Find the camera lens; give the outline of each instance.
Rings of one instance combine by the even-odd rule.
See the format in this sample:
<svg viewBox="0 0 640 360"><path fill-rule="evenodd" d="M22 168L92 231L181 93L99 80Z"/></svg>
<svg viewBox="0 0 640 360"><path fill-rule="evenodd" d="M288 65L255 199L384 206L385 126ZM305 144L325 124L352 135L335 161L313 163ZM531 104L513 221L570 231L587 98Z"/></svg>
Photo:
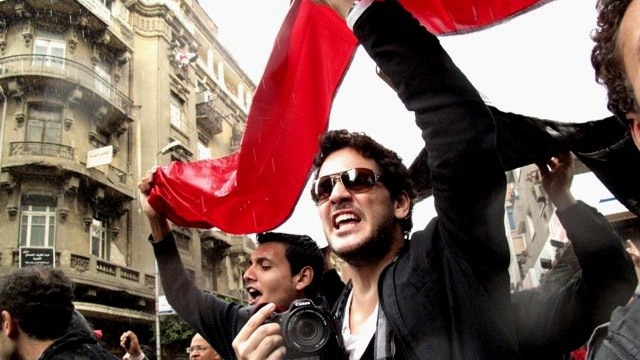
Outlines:
<svg viewBox="0 0 640 360"><path fill-rule="evenodd" d="M323 347L329 339L330 335L330 327L325 316L321 313L314 309L304 309L292 314L285 327L288 336L289 346L301 353L312 353L317 351Z"/></svg>

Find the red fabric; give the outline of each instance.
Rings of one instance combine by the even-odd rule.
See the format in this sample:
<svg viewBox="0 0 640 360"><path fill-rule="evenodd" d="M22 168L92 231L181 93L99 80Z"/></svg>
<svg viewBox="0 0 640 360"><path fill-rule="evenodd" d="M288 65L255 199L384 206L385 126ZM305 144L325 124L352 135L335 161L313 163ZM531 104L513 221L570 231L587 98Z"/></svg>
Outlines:
<svg viewBox="0 0 640 360"><path fill-rule="evenodd" d="M154 186L148 200L152 207L178 225L202 228L216 227L228 233L255 233L275 228L289 217L307 180L319 135L326 130L332 100L346 69L351 61L356 44L354 36L344 25L344 21L327 8L305 0L293 3L275 42L275 46L254 97L239 151L223 158L189 163L174 162L168 167L159 168L154 175Z"/></svg>
<svg viewBox="0 0 640 360"><path fill-rule="evenodd" d="M442 0L438 1L430 0L398 0L408 10L428 29L435 34L455 34L479 30L495 24L550 1L548 0Z"/></svg>
<svg viewBox="0 0 640 360"><path fill-rule="evenodd" d="M333 98L352 59L357 42L343 20L332 10L308 0L294 0L277 37L272 53L254 97L239 151L222 158L188 163L173 162L169 167L160 167L154 175L154 186L148 199L152 207L178 225L199 228L216 227L228 233L255 233L270 230L280 225L290 216L310 173L312 158L316 151L318 137L326 130ZM477 30L519 13L545 0L399 0L428 28L436 34L445 34Z"/></svg>
<svg viewBox="0 0 640 360"><path fill-rule="evenodd" d="M586 360L587 350L586 346L583 346L571 352L571 359L574 360Z"/></svg>

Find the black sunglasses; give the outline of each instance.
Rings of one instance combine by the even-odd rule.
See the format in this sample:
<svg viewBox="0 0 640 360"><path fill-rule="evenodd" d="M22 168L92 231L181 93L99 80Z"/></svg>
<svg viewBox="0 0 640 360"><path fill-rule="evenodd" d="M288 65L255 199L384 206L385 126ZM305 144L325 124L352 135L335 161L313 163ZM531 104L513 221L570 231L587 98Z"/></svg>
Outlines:
<svg viewBox="0 0 640 360"><path fill-rule="evenodd" d="M320 204L328 200L334 187L339 180L348 191L358 193L367 191L373 188L377 182L381 181L381 175L374 172L373 170L365 168L354 168L342 172L323 176L315 180L314 180L311 191L311 195L313 200L316 204Z"/></svg>

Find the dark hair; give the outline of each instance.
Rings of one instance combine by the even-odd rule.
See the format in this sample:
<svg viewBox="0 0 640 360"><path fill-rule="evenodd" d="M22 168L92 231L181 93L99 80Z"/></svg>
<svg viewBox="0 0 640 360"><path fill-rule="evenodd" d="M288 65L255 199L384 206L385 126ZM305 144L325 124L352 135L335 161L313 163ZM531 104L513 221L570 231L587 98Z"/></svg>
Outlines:
<svg viewBox="0 0 640 360"><path fill-rule="evenodd" d="M313 160L313 164L315 167L314 176L317 180L319 169L329 155L334 152L346 148L351 148L357 151L365 158L375 161L379 169L381 177L381 183L387 188L390 193L392 198L397 199L406 191L411 201L409 214L399 222L406 238L413 226L411 217L415 195L408 169L402 162L402 160L397 153L385 147L367 135L361 132L351 132L343 129L341 130L331 130L327 132L320 138L319 149Z"/></svg>
<svg viewBox="0 0 640 360"><path fill-rule="evenodd" d="M618 42L619 29L624 15L632 0L598 0L596 7L598 11L597 28L592 34L595 45L591 54L591 60L597 82L604 85L607 90L608 100L607 108L625 123L626 121L626 114L631 111L640 112L640 108L634 96L633 89L626 75Z"/></svg>
<svg viewBox="0 0 640 360"><path fill-rule="evenodd" d="M64 335L70 322L74 307L73 302L73 284L63 271L45 267L31 266L18 269L4 278L0 287L0 310L8 311L21 329L31 337L41 340L51 340L56 339Z"/></svg>
<svg viewBox="0 0 640 360"><path fill-rule="evenodd" d="M298 274L304 267L309 266L313 269L314 273L312 281L304 290L305 296L312 299L318 296L322 275L324 271L324 257L316 242L310 236L275 232L266 232L257 234L256 239L259 245L271 242L277 242L286 245L285 256L290 264L291 274Z"/></svg>

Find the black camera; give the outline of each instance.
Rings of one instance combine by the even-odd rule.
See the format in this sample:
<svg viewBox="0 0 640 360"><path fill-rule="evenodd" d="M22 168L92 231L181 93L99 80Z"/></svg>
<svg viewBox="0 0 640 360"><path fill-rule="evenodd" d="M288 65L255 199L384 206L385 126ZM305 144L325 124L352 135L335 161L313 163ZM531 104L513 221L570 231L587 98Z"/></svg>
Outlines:
<svg viewBox="0 0 640 360"><path fill-rule="evenodd" d="M274 313L264 323L279 323L282 329L282 333L287 351L287 358L292 359L323 354L325 349L336 339L333 322L333 318L325 301L319 301L321 305L316 305L311 299L298 299L292 302L292 303L287 311L280 313Z"/></svg>

